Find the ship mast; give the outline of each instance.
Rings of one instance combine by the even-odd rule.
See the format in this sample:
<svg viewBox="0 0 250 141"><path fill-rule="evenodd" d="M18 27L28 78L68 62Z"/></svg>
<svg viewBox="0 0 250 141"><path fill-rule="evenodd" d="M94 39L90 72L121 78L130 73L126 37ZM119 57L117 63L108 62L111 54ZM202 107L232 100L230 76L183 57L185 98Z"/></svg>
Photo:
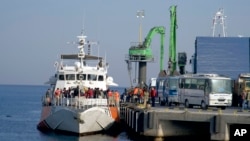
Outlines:
<svg viewBox="0 0 250 141"><path fill-rule="evenodd" d="M83 31L82 32L80 36L77 36L78 40L78 47L80 50L79 54L78 52L78 56L80 59L80 68L83 68L83 63L84 65L83 61L85 57L84 46L86 44L86 40L85 40L87 36L84 36Z"/></svg>
<svg viewBox="0 0 250 141"><path fill-rule="evenodd" d="M226 26L225 25L225 20L226 16L224 16L224 11L221 7L216 13L213 19L213 23L212 30L213 30L212 32L212 36L215 37L215 29L217 24L218 26L221 25L222 29L223 34L222 32L223 37L227 37L227 35L225 30ZM220 37L220 34L219 35Z"/></svg>

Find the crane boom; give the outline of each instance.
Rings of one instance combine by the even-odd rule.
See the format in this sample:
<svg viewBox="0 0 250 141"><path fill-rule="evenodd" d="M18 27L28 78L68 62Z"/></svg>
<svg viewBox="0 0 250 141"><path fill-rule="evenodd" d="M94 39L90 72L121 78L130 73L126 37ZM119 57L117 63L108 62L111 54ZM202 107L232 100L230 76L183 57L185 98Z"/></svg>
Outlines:
<svg viewBox="0 0 250 141"><path fill-rule="evenodd" d="M176 62L176 30L177 26L176 11L176 7L178 6L171 6L170 9L170 33L169 50L169 63L170 75L173 75L176 70L176 65L177 67Z"/></svg>
<svg viewBox="0 0 250 141"><path fill-rule="evenodd" d="M150 47L152 39L156 33L160 34L161 36L161 40L160 51L161 49L160 58L160 70L163 70L163 66L164 48L165 31L165 27L163 26L158 26L151 28L142 44L143 45L133 46L129 49L129 54L130 58L140 58L142 60L151 60L153 57L152 53L152 49Z"/></svg>
<svg viewBox="0 0 250 141"><path fill-rule="evenodd" d="M161 35L160 39L161 37L160 54L160 70L163 70L163 61L164 57L163 59L164 55L164 45L165 31L165 27L163 26L159 26L155 27L151 28L151 29L148 34L143 43L143 46L147 48L149 48L151 44L151 41L153 37L156 34L154 33L159 33Z"/></svg>

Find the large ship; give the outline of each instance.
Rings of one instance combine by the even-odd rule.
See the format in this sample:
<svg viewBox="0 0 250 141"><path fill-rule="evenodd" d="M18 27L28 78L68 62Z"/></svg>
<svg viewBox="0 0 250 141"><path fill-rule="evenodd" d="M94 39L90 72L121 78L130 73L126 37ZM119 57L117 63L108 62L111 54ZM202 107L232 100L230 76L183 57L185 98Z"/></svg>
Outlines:
<svg viewBox="0 0 250 141"><path fill-rule="evenodd" d="M51 76L48 82L45 82L51 86L46 93L42 100L42 105L41 118L37 126L38 129L42 131L58 131L80 135L90 134L103 131L108 130L119 122L119 113L118 106L110 105L105 94L105 93L109 88L109 86L117 86L119 85L113 82L113 78L107 75L108 65L103 57L90 55L89 53L85 54L85 47L90 48L91 43L85 39L88 37L83 34L77 36L78 40L77 44L79 51L77 54L62 54L60 57L60 62L55 62L56 71L55 75Z"/></svg>

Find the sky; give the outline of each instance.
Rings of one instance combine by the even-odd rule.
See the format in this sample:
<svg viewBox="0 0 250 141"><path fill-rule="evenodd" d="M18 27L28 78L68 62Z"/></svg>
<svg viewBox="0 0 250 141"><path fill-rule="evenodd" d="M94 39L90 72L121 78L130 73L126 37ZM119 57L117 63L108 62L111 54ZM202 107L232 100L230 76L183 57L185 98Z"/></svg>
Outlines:
<svg viewBox="0 0 250 141"><path fill-rule="evenodd" d="M76 45L67 44L67 42L77 41L76 36L80 34L83 27L89 41L97 41L99 44L97 48L92 50L92 54L98 54L102 56L106 56L106 60L109 64L109 70L108 75L113 77L114 81L121 86L130 86L130 80L125 59L132 42L139 42L139 25L142 24L142 38L145 38L150 29L156 26L166 26L165 45L165 54L163 58L168 58L168 54L170 21L169 7L173 5L177 5L177 22L178 26L176 40L177 52L186 52L189 61L194 52L194 44L196 36L212 36L212 19L219 8L223 8L226 16L226 31L228 36L239 36L250 37L250 15L249 0L42 0L38 1L32 0L0 0L0 7L0 84L42 85L55 73L54 62L58 61L60 53L72 53L77 51ZM160 50L160 35L155 35L152 40L151 47L155 58L155 62L147 64L147 80L158 75L160 68L159 62ZM136 15L136 10L144 10L145 14L144 18L140 20ZM138 76L135 63L133 64L131 78L133 79ZM186 71L192 72L189 62L186 66ZM167 59L164 59L164 69L167 69Z"/></svg>

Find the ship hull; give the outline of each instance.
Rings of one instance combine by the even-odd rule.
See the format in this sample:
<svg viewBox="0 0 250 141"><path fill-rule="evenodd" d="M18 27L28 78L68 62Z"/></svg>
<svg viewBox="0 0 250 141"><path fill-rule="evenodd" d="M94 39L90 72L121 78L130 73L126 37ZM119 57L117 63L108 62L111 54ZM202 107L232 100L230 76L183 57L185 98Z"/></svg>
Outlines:
<svg viewBox="0 0 250 141"><path fill-rule="evenodd" d="M108 130L115 126L117 123L118 125L117 119L113 116L111 115L118 115L118 111L119 110L110 109L110 107L95 107L89 108L85 110L72 107L54 106L44 106L42 112L41 120L37 126L37 128L41 131L45 132L50 131L55 131L72 134L77 135L82 135L91 134Z"/></svg>

